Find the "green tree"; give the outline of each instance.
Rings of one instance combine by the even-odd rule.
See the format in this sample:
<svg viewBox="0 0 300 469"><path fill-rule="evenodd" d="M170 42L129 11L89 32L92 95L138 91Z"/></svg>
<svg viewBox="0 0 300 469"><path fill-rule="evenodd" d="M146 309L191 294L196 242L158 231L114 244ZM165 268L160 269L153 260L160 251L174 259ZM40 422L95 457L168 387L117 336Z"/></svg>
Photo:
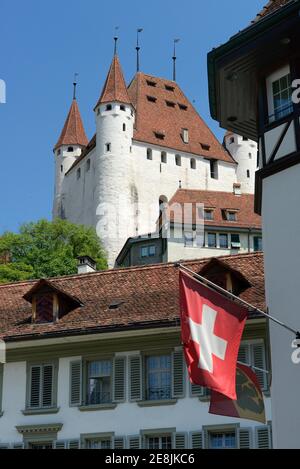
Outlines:
<svg viewBox="0 0 300 469"><path fill-rule="evenodd" d="M29 223L23 224L20 228L19 233L5 232L0 238L0 283L4 283L14 281L73 274L77 272L77 257L83 255L87 255L93 258L96 262L98 271L108 268L105 254L101 243L94 229L81 225L77 225L65 220L57 219L52 222L45 220L41 220L35 223Z"/></svg>

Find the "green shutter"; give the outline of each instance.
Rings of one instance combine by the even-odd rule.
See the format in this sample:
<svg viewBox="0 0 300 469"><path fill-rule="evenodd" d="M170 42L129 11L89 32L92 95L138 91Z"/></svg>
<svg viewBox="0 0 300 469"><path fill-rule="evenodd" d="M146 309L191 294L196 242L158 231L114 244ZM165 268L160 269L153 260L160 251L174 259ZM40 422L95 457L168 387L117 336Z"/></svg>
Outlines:
<svg viewBox="0 0 300 469"><path fill-rule="evenodd" d="M140 355L129 356L129 372L130 394L130 401L135 401L142 400L142 360Z"/></svg>
<svg viewBox="0 0 300 469"><path fill-rule="evenodd" d="M184 397L185 372L183 352L181 350L179 351L174 351L172 357L173 361L172 386L172 396L175 398L180 398Z"/></svg>
<svg viewBox="0 0 300 469"><path fill-rule="evenodd" d="M119 449L117 450L124 449L125 449L125 437L123 436L115 436L114 439L114 449Z"/></svg>
<svg viewBox="0 0 300 469"><path fill-rule="evenodd" d="M261 369L264 370L266 369L265 354L265 347L263 343L259 343L257 344L252 344L253 366ZM257 376L260 385L262 389L262 390L266 390L267 386L267 374L263 372L258 370L254 370Z"/></svg>
<svg viewBox="0 0 300 469"><path fill-rule="evenodd" d="M40 366L32 366L30 370L30 391L29 406L32 408L39 408L41 405L40 400L41 402L40 396L41 398L41 381L42 367Z"/></svg>
<svg viewBox="0 0 300 469"><path fill-rule="evenodd" d="M175 435L175 449L186 449L187 447L187 434L183 432L176 432Z"/></svg>
<svg viewBox="0 0 300 469"><path fill-rule="evenodd" d="M70 362L70 393L69 400L70 406L77 406L81 405L82 401L82 364L81 360L76 361Z"/></svg>
<svg viewBox="0 0 300 469"><path fill-rule="evenodd" d="M78 439L71 439L73 440L69 440L67 446L68 449L80 449L80 440Z"/></svg>
<svg viewBox="0 0 300 469"><path fill-rule="evenodd" d="M238 356L238 362L248 365L250 364L249 357L249 352L248 354L249 349L248 345L244 344L241 344L239 349Z"/></svg>
<svg viewBox="0 0 300 469"><path fill-rule="evenodd" d="M113 400L116 402L124 402L125 400L125 387L126 365L126 358L124 357L115 357L113 367Z"/></svg>
<svg viewBox="0 0 300 469"><path fill-rule="evenodd" d="M67 445L67 442L64 440L57 440L53 442L53 448L56 449L66 449Z"/></svg>
<svg viewBox="0 0 300 469"><path fill-rule="evenodd" d="M141 439L140 435L130 435L128 438L128 448L131 449L140 449L141 445Z"/></svg>
<svg viewBox="0 0 300 469"><path fill-rule="evenodd" d="M260 427L256 427L256 445L258 449L268 449L272 447L271 440L271 430L270 426L262 426Z"/></svg>
<svg viewBox="0 0 300 469"><path fill-rule="evenodd" d="M208 430L204 429L203 434L203 448L208 449L209 447L209 434Z"/></svg>
<svg viewBox="0 0 300 469"><path fill-rule="evenodd" d="M190 435L190 443L191 449L202 449L203 447L203 432L201 431L197 432L191 432Z"/></svg>
<svg viewBox="0 0 300 469"><path fill-rule="evenodd" d="M190 383L190 393L191 397L204 397L206 394L206 388L205 388L201 386Z"/></svg>
<svg viewBox="0 0 300 469"><path fill-rule="evenodd" d="M54 370L54 366L52 365L44 365L42 369L42 407L51 407L53 404L53 384Z"/></svg>
<svg viewBox="0 0 300 469"><path fill-rule="evenodd" d="M239 448L242 449L250 449L251 447L251 441L252 429L250 428L239 428L238 430Z"/></svg>

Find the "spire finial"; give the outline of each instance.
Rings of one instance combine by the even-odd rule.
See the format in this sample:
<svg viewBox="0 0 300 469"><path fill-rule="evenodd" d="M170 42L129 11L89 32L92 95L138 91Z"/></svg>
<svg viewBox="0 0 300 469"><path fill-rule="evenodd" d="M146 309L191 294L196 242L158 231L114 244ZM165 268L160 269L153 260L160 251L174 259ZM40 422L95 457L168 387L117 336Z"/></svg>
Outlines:
<svg viewBox="0 0 300 469"><path fill-rule="evenodd" d="M119 28L119 26L116 26L115 29L114 44L114 55L118 54L117 53L117 43L118 39L117 32Z"/></svg>
<svg viewBox="0 0 300 469"><path fill-rule="evenodd" d="M143 30L143 28L138 28L137 31L137 40L136 44L137 60L137 72L139 72L140 66L139 53L140 49L139 42L139 32L140 34Z"/></svg>
<svg viewBox="0 0 300 469"><path fill-rule="evenodd" d="M175 38L174 41L173 58L172 56L173 62L173 81L176 81L176 58L177 60L176 51L176 45L180 40L179 38Z"/></svg>
<svg viewBox="0 0 300 469"><path fill-rule="evenodd" d="M76 93L77 81L78 73L75 73L74 75L73 90L73 100L76 100Z"/></svg>

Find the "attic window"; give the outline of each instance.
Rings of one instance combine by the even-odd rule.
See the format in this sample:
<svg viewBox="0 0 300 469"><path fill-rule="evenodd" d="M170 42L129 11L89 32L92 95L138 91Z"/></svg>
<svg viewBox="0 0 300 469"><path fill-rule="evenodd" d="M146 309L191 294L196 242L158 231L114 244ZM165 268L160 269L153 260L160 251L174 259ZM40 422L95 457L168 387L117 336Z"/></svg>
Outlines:
<svg viewBox="0 0 300 469"><path fill-rule="evenodd" d="M183 142L187 144L188 142L189 144L189 133L188 129L183 128L181 134Z"/></svg>
<svg viewBox="0 0 300 469"><path fill-rule="evenodd" d="M166 105L169 107L175 108L176 104L174 102L166 100Z"/></svg>
<svg viewBox="0 0 300 469"><path fill-rule="evenodd" d="M183 104L178 103L178 105L181 110L185 110L185 112L188 108L188 106Z"/></svg>
<svg viewBox="0 0 300 469"><path fill-rule="evenodd" d="M165 134L161 132L154 132L154 134L157 139L164 140L165 136Z"/></svg>
<svg viewBox="0 0 300 469"><path fill-rule="evenodd" d="M168 92L169 91L174 92L175 89L176 88L170 85L167 85L166 83L165 88Z"/></svg>
<svg viewBox="0 0 300 469"><path fill-rule="evenodd" d="M120 105L120 110L122 111L126 111L125 105Z"/></svg>
<svg viewBox="0 0 300 469"><path fill-rule="evenodd" d="M117 309L125 302L120 300L119 300L116 300L112 301L109 305L109 309L114 310L112 309Z"/></svg>
<svg viewBox="0 0 300 469"><path fill-rule="evenodd" d="M202 149L206 151L209 151L210 149L210 145L206 144L200 143Z"/></svg>
<svg viewBox="0 0 300 469"><path fill-rule="evenodd" d="M156 103L157 99L156 97L151 96L147 96L147 99L149 102Z"/></svg>
<svg viewBox="0 0 300 469"><path fill-rule="evenodd" d="M69 146L67 150L69 152L73 152L74 150L72 146Z"/></svg>
<svg viewBox="0 0 300 469"><path fill-rule="evenodd" d="M35 302L35 322L40 323L54 322L53 321L53 294L51 293L44 293L42 294L37 296Z"/></svg>
<svg viewBox="0 0 300 469"><path fill-rule="evenodd" d="M156 87L157 84L155 84L157 83L151 80L146 80L147 85L152 87Z"/></svg>
<svg viewBox="0 0 300 469"><path fill-rule="evenodd" d="M111 111L112 109L112 105L111 104L107 104L106 107L106 111Z"/></svg>
<svg viewBox="0 0 300 469"><path fill-rule="evenodd" d="M229 210L225 209L224 211L223 209L223 218L228 221L233 222L237 221L237 211L233 210Z"/></svg>

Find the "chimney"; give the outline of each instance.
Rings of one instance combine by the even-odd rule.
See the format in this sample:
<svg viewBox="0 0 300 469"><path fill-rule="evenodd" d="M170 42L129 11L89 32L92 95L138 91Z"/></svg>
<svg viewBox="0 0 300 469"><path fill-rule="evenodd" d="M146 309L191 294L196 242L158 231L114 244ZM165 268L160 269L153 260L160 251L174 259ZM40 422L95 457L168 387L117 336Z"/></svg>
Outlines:
<svg viewBox="0 0 300 469"><path fill-rule="evenodd" d="M242 195L241 186L241 184L239 183L234 183L233 186L233 190L234 194L238 196Z"/></svg>
<svg viewBox="0 0 300 469"><path fill-rule="evenodd" d="M78 274L83 274L87 273L96 272L96 263L91 257L87 256L81 256L79 257L78 258Z"/></svg>

